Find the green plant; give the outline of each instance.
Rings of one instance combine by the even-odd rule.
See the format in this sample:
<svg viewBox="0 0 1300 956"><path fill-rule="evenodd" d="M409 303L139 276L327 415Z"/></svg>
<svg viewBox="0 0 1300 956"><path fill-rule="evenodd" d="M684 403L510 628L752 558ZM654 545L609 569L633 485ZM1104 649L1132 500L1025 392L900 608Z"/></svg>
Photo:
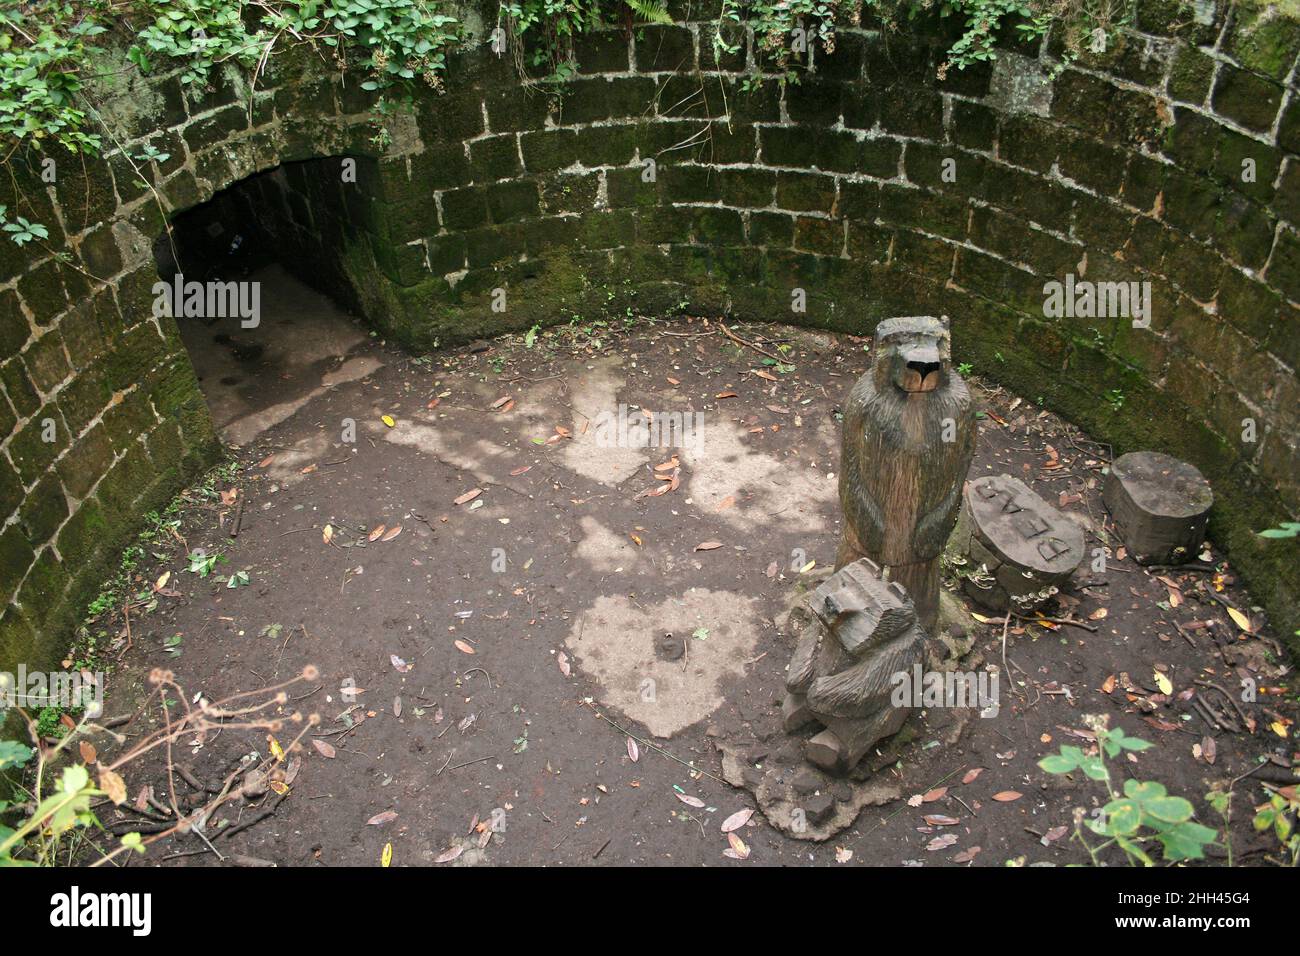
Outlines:
<svg viewBox="0 0 1300 956"><path fill-rule="evenodd" d="M284 707L289 697L284 690L302 681L315 682L320 675L310 664L298 675L282 683L211 703L201 700L193 707L169 671L155 669L148 678L154 688L140 710L154 702L169 714L159 729L147 729L126 738L83 717L53 745L45 745L38 722L20 707L13 710L25 722L33 747L14 740L0 740L0 771L24 773L13 800L0 801L0 815L12 819L15 825L0 824L0 866L72 865L94 857L93 866L103 865L128 852L145 853L148 844L207 823L222 805L239 797L238 778L247 774L283 787L285 751L298 748L303 737L320 724L318 715L288 714L284 718L262 716ZM102 827L94 809L103 799L127 810L127 785L121 774L150 752L163 753L169 780L176 771L169 754L178 740L229 730L260 730L274 735L292 724L298 731L285 748L272 739L271 755L246 761L227 777L226 786L199 806L182 810L176 803L132 812L143 819L163 822L147 836L131 831L116 839ZM87 738L91 732L111 736L122 749L121 754L106 758Z"/></svg>
<svg viewBox="0 0 1300 956"><path fill-rule="evenodd" d="M49 235L46 227L39 223L33 223L21 216L16 216L14 222L10 222L7 217L7 207L0 204L0 230L9 234L11 240L20 247L26 243L36 239L48 239Z"/></svg>
<svg viewBox="0 0 1300 956"><path fill-rule="evenodd" d="M1162 783L1126 779L1120 789L1114 785L1107 762L1125 752L1142 752L1153 746L1149 741L1126 736L1122 728L1108 729L1106 717L1089 717L1084 720L1097 736L1095 754L1069 745L1039 761L1039 767L1048 773L1062 775L1081 771L1087 778L1104 784L1108 801L1089 818L1081 807L1075 814L1075 839L1086 849L1095 866L1101 864L1100 854L1113 845L1121 849L1131 864L1156 865L1146 847L1158 842L1164 859L1170 862L1204 858L1204 846L1215 841L1218 832L1193 820L1194 808L1186 798L1170 795ZM1098 845L1090 844L1084 834L1084 828L1107 839Z"/></svg>
<svg viewBox="0 0 1300 956"><path fill-rule="evenodd" d="M1283 521L1277 528L1270 528L1257 533L1260 537L1271 539L1287 539L1296 538L1300 533L1300 522Z"/></svg>
<svg viewBox="0 0 1300 956"><path fill-rule="evenodd" d="M958 370L959 374L963 376L969 376L973 370L973 365L968 362L959 363Z"/></svg>
<svg viewBox="0 0 1300 956"><path fill-rule="evenodd" d="M208 577L219 562L225 562L226 558L220 553L208 554L201 549L196 549L189 554L187 570L192 573L196 573L202 578Z"/></svg>
<svg viewBox="0 0 1300 956"><path fill-rule="evenodd" d="M1296 789L1292 786L1288 796L1280 792L1273 792L1265 806L1258 810L1253 820L1254 829L1258 832L1273 831L1283 850L1289 855L1291 867L1300 866L1300 830L1296 826L1296 820L1300 812L1300 796L1296 796Z"/></svg>

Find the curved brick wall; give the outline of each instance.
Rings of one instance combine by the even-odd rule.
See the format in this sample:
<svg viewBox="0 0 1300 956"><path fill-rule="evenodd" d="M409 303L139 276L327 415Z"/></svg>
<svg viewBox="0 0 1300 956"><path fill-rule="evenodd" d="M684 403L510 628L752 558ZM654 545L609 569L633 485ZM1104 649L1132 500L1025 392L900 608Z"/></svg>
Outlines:
<svg viewBox="0 0 1300 956"><path fill-rule="evenodd" d="M380 153L371 143L370 98L300 55L277 58L253 95L233 73L197 102L172 78L119 81L100 107L117 141L135 156L146 141L170 155L155 175L170 217L261 171L276 171L245 184L294 261L393 337L417 349L633 303L644 312L686 309L868 333L882 315L949 313L958 361L1058 410L1123 451L1150 446L1189 458L1204 470L1219 494L1212 529L1285 635L1298 627L1296 542L1266 542L1251 533L1297 514L1297 362L1300 358L1300 104L1295 85L1297 24L1148 0L1123 46L1058 71L1056 41L1005 50L997 65L935 79L949 36L922 22L901 31L846 27L798 87L747 74L754 51L715 60L710 41L716 2L676 10L681 25L599 33L579 42L580 74L559 104L521 88L507 62L480 52L453 59L445 95L428 94L390 124L392 144ZM7 437L0 449L0 667L56 653L138 522L216 455L217 446L173 320L152 318L153 243L163 230L163 212L119 150L100 160L59 159L56 184L41 183L39 164L0 184L0 204L51 227L50 248L70 250L70 260L0 242L0 422ZM1151 283L1151 323L1045 315L1045 282L1078 280ZM356 183L343 182L341 157L356 159ZM506 289L506 311L492 311L493 289ZM1255 422L1255 441L1243 440L1243 418ZM805 311L791 310L795 289L806 295Z"/></svg>

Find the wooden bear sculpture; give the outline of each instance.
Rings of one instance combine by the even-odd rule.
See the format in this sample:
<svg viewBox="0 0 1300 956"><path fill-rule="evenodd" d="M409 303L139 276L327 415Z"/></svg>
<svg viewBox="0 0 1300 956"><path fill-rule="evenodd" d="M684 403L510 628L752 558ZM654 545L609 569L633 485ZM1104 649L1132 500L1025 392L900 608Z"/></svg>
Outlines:
<svg viewBox="0 0 1300 956"><path fill-rule="evenodd" d="M899 675L909 675L924 659L926 635L917 620L912 601L899 584L882 580L880 567L862 558L835 572L807 601L815 617L806 627L789 665L786 683L788 693L782 709L787 733L815 723L826 728L805 743L805 758L829 772L842 774L852 770L873 745L900 730L912 708L896 705L891 696Z"/></svg>
<svg viewBox="0 0 1300 956"><path fill-rule="evenodd" d="M951 367L948 320L922 316L885 319L875 330L874 367L853 386L844 413L839 493L844 517L844 531L836 563L837 569L864 555L883 567L889 579L901 583L913 600L920 623L933 635L938 612L940 556L958 515L963 482L973 456L976 434L973 404L966 384Z"/></svg>

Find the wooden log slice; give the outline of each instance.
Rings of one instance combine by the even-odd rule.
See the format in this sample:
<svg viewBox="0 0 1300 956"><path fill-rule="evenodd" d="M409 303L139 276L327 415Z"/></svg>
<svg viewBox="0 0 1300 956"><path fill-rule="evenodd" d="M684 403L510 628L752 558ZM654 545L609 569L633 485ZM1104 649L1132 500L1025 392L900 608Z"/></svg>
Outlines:
<svg viewBox="0 0 1300 956"><path fill-rule="evenodd" d="M1209 483L1193 465L1158 452L1140 451L1124 455L1113 462L1103 489L1103 499L1127 548L1136 561L1143 564L1175 564L1185 562L1195 555L1203 541L1213 496Z"/></svg>
<svg viewBox="0 0 1300 956"><path fill-rule="evenodd" d="M1078 566L1085 555L1083 533L1080 527L1014 477L1005 474L977 478L968 482L963 492L963 503L953 547L964 560L964 589L974 600L995 611L1027 611L1044 603Z"/></svg>

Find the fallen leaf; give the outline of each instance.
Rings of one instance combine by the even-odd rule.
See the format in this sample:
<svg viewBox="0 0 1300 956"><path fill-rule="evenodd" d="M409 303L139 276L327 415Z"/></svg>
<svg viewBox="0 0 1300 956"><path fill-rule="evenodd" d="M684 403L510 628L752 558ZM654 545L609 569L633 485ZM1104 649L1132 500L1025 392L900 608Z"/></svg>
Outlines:
<svg viewBox="0 0 1300 956"><path fill-rule="evenodd" d="M1252 625L1250 619L1243 613L1235 608L1227 607L1226 610L1229 616L1242 632L1253 633Z"/></svg>
<svg viewBox="0 0 1300 956"><path fill-rule="evenodd" d="M325 758L332 759L336 758L336 749L326 741L313 739L312 743L316 750Z"/></svg>
<svg viewBox="0 0 1300 956"><path fill-rule="evenodd" d="M466 642L458 639L454 643L455 647L462 652L473 656L476 652L473 647Z"/></svg>
<svg viewBox="0 0 1300 956"><path fill-rule="evenodd" d="M390 822L396 819L398 815L396 811L388 810L373 816L367 820L367 825L377 826L381 826Z"/></svg>
<svg viewBox="0 0 1300 956"><path fill-rule="evenodd" d="M689 795L675 792L675 796L682 802L690 806L697 808L703 808L707 805L699 798Z"/></svg>
<svg viewBox="0 0 1300 956"><path fill-rule="evenodd" d="M721 831L724 833L729 833L742 827L747 823L755 811L751 808L744 808L732 814L725 819L721 825Z"/></svg>
<svg viewBox="0 0 1300 956"><path fill-rule="evenodd" d="M402 532L402 525L395 525L386 532L382 537L382 542L387 542L392 540Z"/></svg>
<svg viewBox="0 0 1300 956"><path fill-rule="evenodd" d="M969 784L976 780L983 771L984 768L977 767L970 770L963 776L962 783L965 784Z"/></svg>
<svg viewBox="0 0 1300 956"><path fill-rule="evenodd" d="M1167 696L1171 696L1173 692L1173 686L1168 676L1159 671L1154 671L1154 679L1161 692Z"/></svg>
<svg viewBox="0 0 1300 956"><path fill-rule="evenodd" d="M837 863L847 863L853 858L854 854L853 850L841 847L835 847L835 858Z"/></svg>
<svg viewBox="0 0 1300 956"><path fill-rule="evenodd" d="M958 841L958 837L954 834L945 834L934 838L926 845L926 850L932 852L946 848L953 845Z"/></svg>
<svg viewBox="0 0 1300 956"><path fill-rule="evenodd" d="M1019 792L1007 790L1009 791L1002 791L993 795L992 799L999 802L1011 802L1019 799L1024 795Z"/></svg>
<svg viewBox="0 0 1300 956"><path fill-rule="evenodd" d="M392 416L386 414L381 417L382 422L389 428L395 427L396 421Z"/></svg>
<svg viewBox="0 0 1300 956"><path fill-rule="evenodd" d="M159 576L155 583L154 588L155 591L159 591L163 589L169 580L171 575L171 571L166 571L161 575Z"/></svg>
<svg viewBox="0 0 1300 956"><path fill-rule="evenodd" d="M462 846L455 846L444 851L434 858L434 863L445 863L454 861L463 853L464 849Z"/></svg>
<svg viewBox="0 0 1300 956"><path fill-rule="evenodd" d="M1109 609L1102 607L1098 608L1088 615L1088 619L1094 621L1106 618Z"/></svg>
<svg viewBox="0 0 1300 956"><path fill-rule="evenodd" d="M526 465L512 470L509 475L516 477L525 473L531 469L532 465Z"/></svg>
<svg viewBox="0 0 1300 956"><path fill-rule="evenodd" d="M127 792L125 783L121 776L109 768L101 768L99 775L99 789L103 791L115 805L121 806L127 799Z"/></svg>
<svg viewBox="0 0 1300 956"><path fill-rule="evenodd" d="M571 676L571 666L567 654L562 651L557 656L557 663L563 676L567 677Z"/></svg>
<svg viewBox="0 0 1300 956"><path fill-rule="evenodd" d="M722 543L717 541L706 541L697 545L693 550L697 552L702 551L711 551L722 547Z"/></svg>
<svg viewBox="0 0 1300 956"><path fill-rule="evenodd" d="M635 764L639 759L640 753L636 741L629 737L627 740L627 752L630 760Z"/></svg>
<svg viewBox="0 0 1300 956"><path fill-rule="evenodd" d="M490 407L492 410L500 409L512 400L511 395L506 395L499 398L492 403Z"/></svg>
<svg viewBox="0 0 1300 956"><path fill-rule="evenodd" d="M368 536L368 541L373 542L380 538L385 532L387 530L385 524L380 524L371 530Z"/></svg>
<svg viewBox="0 0 1300 956"><path fill-rule="evenodd" d="M734 859L743 860L747 859L750 854L750 848L734 833L728 833L729 848L723 851L724 855Z"/></svg>
<svg viewBox="0 0 1300 956"><path fill-rule="evenodd" d="M393 848L391 842L390 843L386 843L381 855L381 866L385 868L390 867L393 855Z"/></svg>
<svg viewBox="0 0 1300 956"><path fill-rule="evenodd" d="M331 543L334 533L332 525L328 524L323 528L322 535L323 542L327 545Z"/></svg>
<svg viewBox="0 0 1300 956"><path fill-rule="evenodd" d="M953 826L959 823L959 819L951 816L938 814L923 815L923 819L929 826Z"/></svg>
<svg viewBox="0 0 1300 956"><path fill-rule="evenodd" d="M79 752L84 763L91 766L97 762L97 752L94 746L89 741L83 740L79 742Z"/></svg>
<svg viewBox="0 0 1300 956"><path fill-rule="evenodd" d="M453 503L456 505L461 505L471 501L478 497L482 492L482 488L473 488L456 498Z"/></svg>
<svg viewBox="0 0 1300 956"><path fill-rule="evenodd" d="M958 863L967 863L972 861L981 851L981 846L973 846L959 853L953 857L953 862Z"/></svg>
<svg viewBox="0 0 1300 956"><path fill-rule="evenodd" d="M923 798L923 802L933 802L943 798L947 792L948 787L942 787L931 790L924 794Z"/></svg>

